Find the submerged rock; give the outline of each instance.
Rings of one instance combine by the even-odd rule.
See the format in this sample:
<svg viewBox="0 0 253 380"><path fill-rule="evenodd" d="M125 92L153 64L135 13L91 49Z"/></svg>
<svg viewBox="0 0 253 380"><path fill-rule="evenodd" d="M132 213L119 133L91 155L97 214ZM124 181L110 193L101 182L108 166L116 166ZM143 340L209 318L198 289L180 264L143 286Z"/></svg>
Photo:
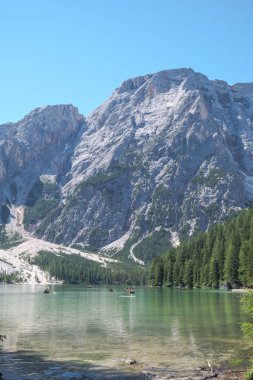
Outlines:
<svg viewBox="0 0 253 380"><path fill-rule="evenodd" d="M133 364L137 364L137 361L133 358L127 358L126 360L126 364L133 365Z"/></svg>

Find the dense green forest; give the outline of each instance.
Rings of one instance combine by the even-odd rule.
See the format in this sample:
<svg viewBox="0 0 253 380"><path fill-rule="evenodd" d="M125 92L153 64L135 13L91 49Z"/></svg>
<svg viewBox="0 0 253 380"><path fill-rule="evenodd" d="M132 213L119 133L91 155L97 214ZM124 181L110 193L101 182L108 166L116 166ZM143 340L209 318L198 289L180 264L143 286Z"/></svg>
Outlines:
<svg viewBox="0 0 253 380"><path fill-rule="evenodd" d="M19 273L15 272L10 274L6 274L5 272L1 272L0 275L0 283L3 282L8 284L15 283L20 283L22 282L22 278Z"/></svg>
<svg viewBox="0 0 253 380"><path fill-rule="evenodd" d="M41 269L48 271L51 277L62 280L66 283L75 284L83 283L92 284L124 284L128 285L132 284L139 285L147 284L148 273L146 269L139 266L135 266L125 263L118 263L112 264L108 267L101 267L101 264L86 259L80 256L74 254L70 255L62 254L58 256L52 253L45 251L41 251L34 259L34 264L38 265Z"/></svg>
<svg viewBox="0 0 253 380"><path fill-rule="evenodd" d="M188 241L181 243L179 247L171 249L162 256L156 258L152 261L149 276L149 284L156 286L161 286L202 287L212 287L216 288L224 286L229 288L245 286L246 287L253 287L253 209L251 208L241 212L237 217L227 221L223 224L215 225L209 229L207 233L200 233Z"/></svg>

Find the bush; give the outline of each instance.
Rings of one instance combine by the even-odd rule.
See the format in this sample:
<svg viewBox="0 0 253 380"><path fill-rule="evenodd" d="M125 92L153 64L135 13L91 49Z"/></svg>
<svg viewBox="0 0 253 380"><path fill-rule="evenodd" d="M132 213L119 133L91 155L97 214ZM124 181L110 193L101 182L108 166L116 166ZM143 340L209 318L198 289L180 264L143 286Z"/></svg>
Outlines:
<svg viewBox="0 0 253 380"><path fill-rule="evenodd" d="M247 371L245 375L245 379L248 380L253 380L253 369L251 369Z"/></svg>
<svg viewBox="0 0 253 380"><path fill-rule="evenodd" d="M250 317L250 321L242 323L241 328L243 333L246 338L253 340L253 291L249 291L242 299L242 309L247 312L248 316Z"/></svg>

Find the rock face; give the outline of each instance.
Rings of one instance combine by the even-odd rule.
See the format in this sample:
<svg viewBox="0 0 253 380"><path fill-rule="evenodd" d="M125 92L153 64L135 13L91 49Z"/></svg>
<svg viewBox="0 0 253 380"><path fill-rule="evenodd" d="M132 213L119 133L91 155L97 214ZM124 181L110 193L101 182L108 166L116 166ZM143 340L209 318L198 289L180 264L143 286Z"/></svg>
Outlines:
<svg viewBox="0 0 253 380"><path fill-rule="evenodd" d="M41 238L58 243L84 245L90 248L117 251L123 250L147 261L154 252L163 251L169 242L207 228L211 223L222 220L230 214L250 204L253 199L253 84L238 84L231 86L220 80L211 81L205 76L190 69L164 71L128 80L115 90L111 97L87 118L82 117L73 106L55 106L35 110L18 123L0 126L0 170L2 219L8 219L8 209L25 204L24 220L26 228Z"/></svg>
<svg viewBox="0 0 253 380"><path fill-rule="evenodd" d="M78 113L77 109L70 105L59 105L57 106L50 106L36 109L19 122L15 124L11 123L0 126L0 187L1 219L2 223L8 222L9 214L9 210L12 205L18 206L26 204L31 190L41 175L54 179L61 178L68 166L68 162L72 154L72 147L78 139L78 135L85 126L85 118Z"/></svg>

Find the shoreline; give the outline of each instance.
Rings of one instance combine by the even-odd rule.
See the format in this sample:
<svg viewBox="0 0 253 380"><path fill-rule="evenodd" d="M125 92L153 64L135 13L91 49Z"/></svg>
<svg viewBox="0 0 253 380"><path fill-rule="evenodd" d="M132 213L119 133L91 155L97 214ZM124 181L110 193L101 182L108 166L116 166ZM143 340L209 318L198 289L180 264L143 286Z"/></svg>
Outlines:
<svg viewBox="0 0 253 380"><path fill-rule="evenodd" d="M30 356L15 352L6 352L0 350L1 359L0 368L0 373L2 373L3 380L69 380L108 380L112 379L117 380L163 380L167 379L172 380L205 380L209 379L228 380L242 380L246 369L240 368L235 369L224 366L218 367L214 366L213 371L206 365L196 368L185 368L179 369L163 367L152 367L152 364L142 363L135 363L131 364L128 359L115 359L115 366L108 366L96 363L89 363L83 364L75 362L64 362L42 359L38 357Z"/></svg>
<svg viewBox="0 0 253 380"><path fill-rule="evenodd" d="M63 285L70 286L81 286L88 287L113 286L125 286L125 283L119 284L105 284L107 283L102 284L92 283L94 284L84 283L69 283L65 282L62 280L54 280L56 281L38 282L27 282L23 281L17 282L12 282L0 281L0 285L7 285L18 286L22 285L37 286L59 286L57 285L65 286ZM225 292L242 293L246 293L252 291L253 293L253 288L242 288L228 289L220 288L204 287L200 288L196 287L188 288L183 288L176 286L173 287L161 286L141 285L131 284L134 286L141 286L147 288L157 288L166 289L168 288L178 290L186 290L190 291L195 290L212 290Z"/></svg>

